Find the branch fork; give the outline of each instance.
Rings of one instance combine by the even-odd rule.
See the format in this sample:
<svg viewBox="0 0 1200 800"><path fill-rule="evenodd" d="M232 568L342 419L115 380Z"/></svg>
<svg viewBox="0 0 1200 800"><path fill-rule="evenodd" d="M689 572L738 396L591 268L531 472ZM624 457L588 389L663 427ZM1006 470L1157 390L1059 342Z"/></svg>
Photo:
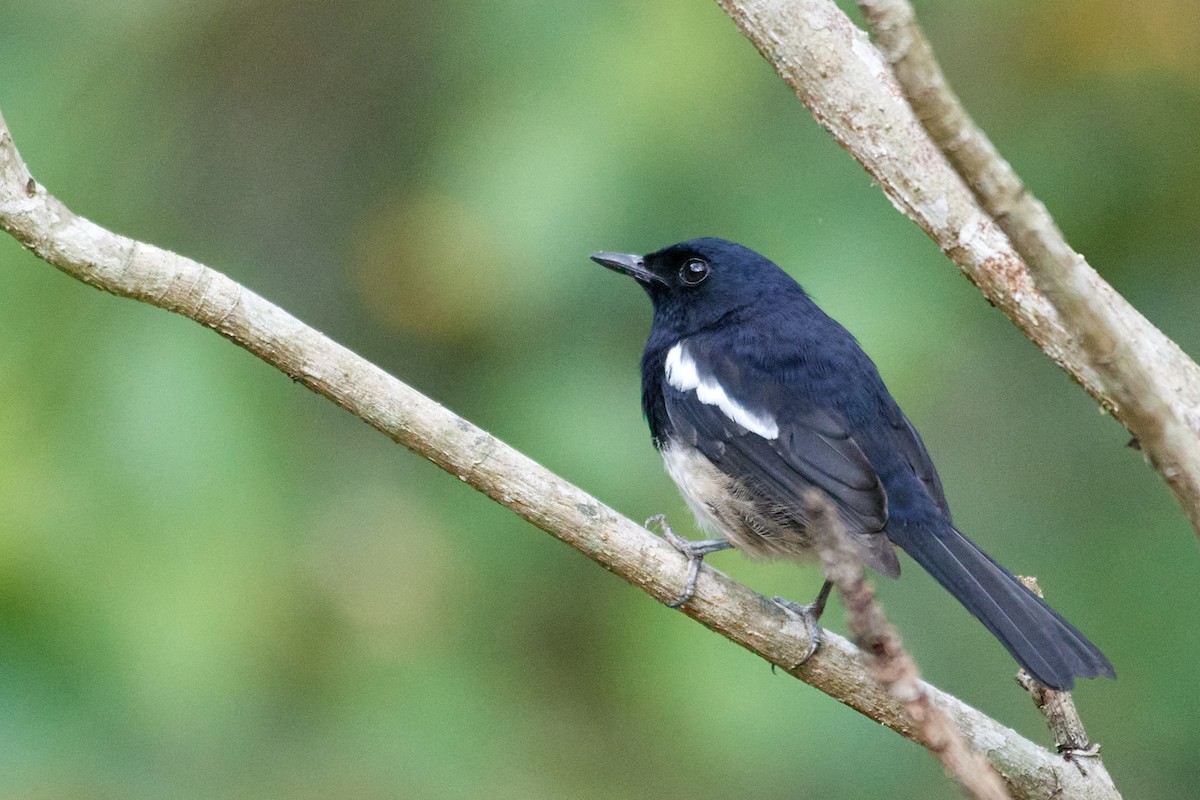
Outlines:
<svg viewBox="0 0 1200 800"><path fill-rule="evenodd" d="M972 173L963 163L980 144L960 118L922 106L941 77L905 0L860 0L887 56L886 60L830 0L717 0L823 125L872 175L897 209L914 220L983 292L984 296L1130 429L1163 475L1195 527L1200 521L1200 368L1111 289L1061 239L1051 220L994 152ZM665 604L677 597L681 557L669 544L226 276L186 257L115 234L73 213L32 178L0 116L0 226L46 262L93 287L175 312L204 325L441 467ZM1049 752L921 679L856 568L840 557L835 515L813 506L822 523L826 573L838 586L865 654L829 631L810 660L811 630L774 603L707 566L698 571L694 595L681 611L799 679L933 751L977 798L1120 798L1083 733L1054 730L1061 754ZM1045 697L1030 686L1049 717L1065 715L1063 697Z"/></svg>

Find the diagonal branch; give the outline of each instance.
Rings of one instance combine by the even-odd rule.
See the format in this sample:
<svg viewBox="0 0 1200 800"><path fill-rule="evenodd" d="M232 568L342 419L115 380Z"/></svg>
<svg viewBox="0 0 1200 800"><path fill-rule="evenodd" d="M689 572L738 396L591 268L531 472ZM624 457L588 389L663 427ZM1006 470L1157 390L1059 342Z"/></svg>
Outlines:
<svg viewBox="0 0 1200 800"><path fill-rule="evenodd" d="M1070 693L1057 691L1039 683L1023 669L1018 671L1017 681L1030 695L1038 709L1045 719L1055 739L1057 752L1081 765L1081 769L1107 770L1100 757L1100 745L1090 741ZM1019 580L1040 598L1045 598L1036 577L1020 575Z"/></svg>
<svg viewBox="0 0 1200 800"><path fill-rule="evenodd" d="M686 567L681 557L670 545L493 437L222 274L188 258L112 233L71 212L32 178L0 116L0 226L38 256L73 277L112 294L132 298L182 315L213 330L452 474L665 604L675 598ZM771 602L709 567L702 570L694 598L683 609L689 616L796 677L912 740L918 738L899 703L866 674L858 651L844 639L828 632L814 657L800 664L809 642L806 626ZM1074 765L936 688L922 684L932 700L946 711L968 740L985 752L1015 798L1120 798L1113 786L1082 775Z"/></svg>
<svg viewBox="0 0 1200 800"><path fill-rule="evenodd" d="M960 107L929 110L945 84L930 57L921 56L924 41L903 18L881 16L877 28L882 43L901 76L938 141L934 141L906 99L889 64L831 0L717 0L817 119L872 175L896 208L916 222L981 290L982 294L1137 437L1196 529L1200 534L1200 368L1091 269L1063 240L1049 216L973 127ZM900 4L886 0L863 0L864 9L894 9ZM941 148L956 160L975 164L958 173ZM1036 280L1021 254L1037 269Z"/></svg>
<svg viewBox="0 0 1200 800"><path fill-rule="evenodd" d="M831 502L819 492L810 491L804 500L812 538L819 552L825 576L836 586L846 610L848 626L854 640L865 652L868 671L901 703L914 723L919 738L941 761L947 772L957 780L966 793L977 800L1006 800L1010 798L999 777L979 751L970 746L925 689L914 661L903 647L898 633L888 620L874 595L874 588L865 581L862 563L850 542Z"/></svg>
<svg viewBox="0 0 1200 800"><path fill-rule="evenodd" d="M1032 195L982 130L977 127L948 84L908 0L858 0L908 100L932 138L969 185L981 205L1002 228L1028 266L1037 285L1057 310L1064 326L1080 344L1082 353L1101 381L1107 400L1172 490L1193 523L1200 531L1200 420L1195 415L1195 407L1172 401L1181 383L1177 370L1194 370L1195 366L1172 342L1154 328L1155 339L1139 338L1132 317L1145 322L1070 246L1044 205Z"/></svg>

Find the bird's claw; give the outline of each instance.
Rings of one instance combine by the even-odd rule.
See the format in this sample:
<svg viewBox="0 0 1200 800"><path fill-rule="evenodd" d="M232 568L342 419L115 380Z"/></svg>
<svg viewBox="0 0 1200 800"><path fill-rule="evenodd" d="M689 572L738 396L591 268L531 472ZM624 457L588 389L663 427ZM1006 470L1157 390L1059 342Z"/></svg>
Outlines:
<svg viewBox="0 0 1200 800"><path fill-rule="evenodd" d="M699 571L704 556L700 556L689 556L688 565L688 570L683 588L676 599L666 604L670 608L679 608L690 599L694 594L698 579Z"/></svg>
<svg viewBox="0 0 1200 800"><path fill-rule="evenodd" d="M809 631L809 645L794 666L799 667L812 658L821 644L821 629L818 622L824 603L801 604L775 595L771 600L788 613L801 619Z"/></svg>
<svg viewBox="0 0 1200 800"><path fill-rule="evenodd" d="M664 515L658 514L647 519L644 526L648 528L658 527L664 539L688 560L688 569L682 591L676 599L666 605L671 608L678 608L688 601L694 594L701 565L705 555L732 547L728 541L723 539L718 540L696 541L689 540L674 533L668 524Z"/></svg>

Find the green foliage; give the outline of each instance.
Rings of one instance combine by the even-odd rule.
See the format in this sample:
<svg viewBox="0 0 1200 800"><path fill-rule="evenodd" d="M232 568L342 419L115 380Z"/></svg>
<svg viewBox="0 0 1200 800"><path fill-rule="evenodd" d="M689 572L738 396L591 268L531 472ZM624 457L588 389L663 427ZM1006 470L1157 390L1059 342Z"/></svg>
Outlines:
<svg viewBox="0 0 1200 800"><path fill-rule="evenodd" d="M1108 652L1121 678L1077 690L1084 718L1126 796L1191 797L1197 744L1196 541L1168 493L1119 428L978 295L823 133L713 3L192 3L31 3L4 16L2 110L35 176L84 216L222 269L636 519L665 511L683 532L691 521L656 459L639 415L636 362L649 318L644 296L586 259L592 249L647 250L697 234L733 237L777 259L858 335L931 447L961 527L1015 571L1038 574L1053 603ZM953 796L939 766L917 749L653 602L211 333L160 311L104 296L61 276L4 238L0 250L0 789L6 797L744 798ZM1200 46L1162 19L1195 14L1186 3L966 4L928 1L920 9L948 73L970 108L1095 266L1185 348L1198 351L1196 278ZM907 561L904 580L878 588L927 677L1042 742L1047 739L999 645ZM765 593L808 599L820 581L814 567L749 563L734 553L712 561ZM1062 25L1065 6L1121 12L1136 44L1107 59L1108 27Z"/></svg>

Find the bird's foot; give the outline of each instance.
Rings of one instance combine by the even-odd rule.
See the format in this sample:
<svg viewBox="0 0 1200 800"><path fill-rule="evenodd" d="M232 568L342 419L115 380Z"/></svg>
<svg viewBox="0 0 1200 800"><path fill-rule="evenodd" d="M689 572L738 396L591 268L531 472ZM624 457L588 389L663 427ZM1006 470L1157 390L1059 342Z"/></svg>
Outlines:
<svg viewBox="0 0 1200 800"><path fill-rule="evenodd" d="M800 604L784 598L776 596L772 598L773 602L790 614L799 618L805 625L809 632L809 645L796 664L797 667L806 663L815 653L821 644L821 629L817 621L818 615L814 613L814 604Z"/></svg>
<svg viewBox="0 0 1200 800"><path fill-rule="evenodd" d="M697 541L688 540L674 533L667 523L665 516L660 514L646 520L645 525L648 529L657 527L661 530L663 538L673 547L688 559L688 570L683 588L679 596L667 605L672 608L678 608L688 601L694 594L701 564L705 556L711 553L731 548L732 544L724 539Z"/></svg>
<svg viewBox="0 0 1200 800"><path fill-rule="evenodd" d="M809 630L809 645L795 666L799 666L805 663L815 654L821 643L821 628L818 623L823 612L832 586L830 582L826 580L816 598L811 604L802 604L777 596L773 598L773 602L788 612L800 618Z"/></svg>

